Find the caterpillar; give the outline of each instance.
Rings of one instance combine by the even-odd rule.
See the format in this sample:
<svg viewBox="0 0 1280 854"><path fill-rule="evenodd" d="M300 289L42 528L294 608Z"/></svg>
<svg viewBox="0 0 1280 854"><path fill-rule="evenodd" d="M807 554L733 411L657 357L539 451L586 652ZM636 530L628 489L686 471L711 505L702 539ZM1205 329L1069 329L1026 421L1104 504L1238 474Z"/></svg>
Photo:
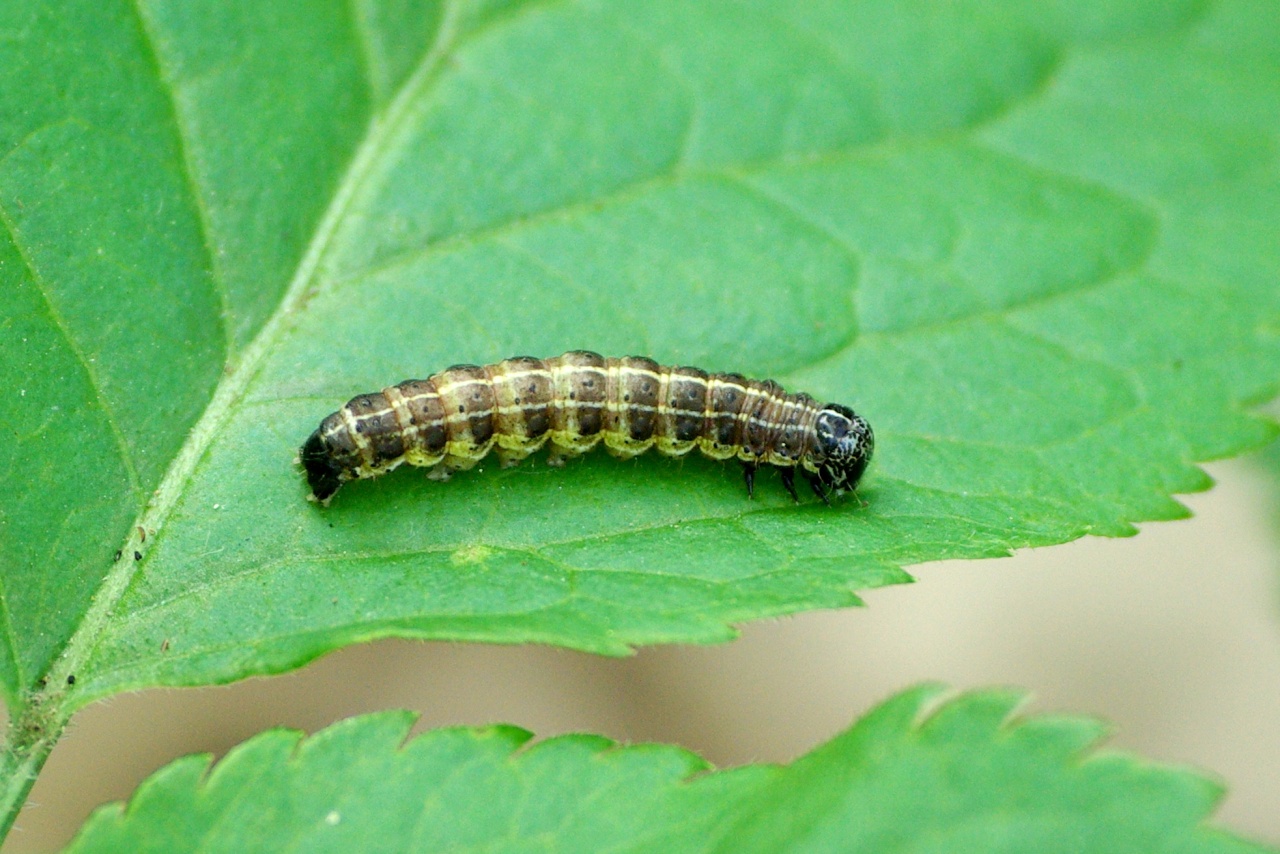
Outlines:
<svg viewBox="0 0 1280 854"><path fill-rule="evenodd" d="M779 467L784 488L798 502L794 479L797 469L803 470L815 494L829 504L831 494L855 488L872 455L875 440L869 423L849 408L832 402L821 406L807 394L787 394L777 382L752 380L735 373L709 373L692 367L665 367L646 357L605 358L590 351L572 351L553 358L515 357L490 366L456 365L423 380L408 380L374 393L361 394L324 419L298 453L314 500L326 504L346 481L378 476L404 463L432 469L428 476L441 481L472 467L493 449L504 467L513 466L550 442L549 465L558 466L602 442L613 456L628 458L655 447L666 456L682 456L696 447L707 457L722 460L737 457L743 464L748 497L753 496L755 472L762 463Z"/></svg>

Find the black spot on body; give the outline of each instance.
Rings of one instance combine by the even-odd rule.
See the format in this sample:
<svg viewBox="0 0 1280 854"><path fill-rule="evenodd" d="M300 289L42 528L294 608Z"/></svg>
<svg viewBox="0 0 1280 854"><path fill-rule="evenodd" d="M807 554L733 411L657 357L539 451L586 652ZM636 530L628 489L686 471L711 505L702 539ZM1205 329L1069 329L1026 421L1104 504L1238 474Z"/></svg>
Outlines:
<svg viewBox="0 0 1280 854"><path fill-rule="evenodd" d="M580 413L578 423L579 427L578 432L583 436L593 436L599 433L602 428L602 420L599 410L587 410Z"/></svg>
<svg viewBox="0 0 1280 854"><path fill-rule="evenodd" d="M400 431L384 431L375 436L372 443L376 463L386 463L399 458L405 453L404 437Z"/></svg>
<svg viewBox="0 0 1280 854"><path fill-rule="evenodd" d="M689 416L685 416L678 416L675 420L675 428L674 432L676 441L683 442L694 441L701 433L704 420L700 417Z"/></svg>
<svg viewBox="0 0 1280 854"><path fill-rule="evenodd" d="M427 427L421 434L424 448L429 453L434 454L440 452L445 446L447 442L447 435L446 431L442 425L437 423Z"/></svg>
<svg viewBox="0 0 1280 854"><path fill-rule="evenodd" d="M653 414L645 412L646 413L633 413L630 423L630 436L632 440L641 441L645 441L651 438L653 434L654 424Z"/></svg>
<svg viewBox="0 0 1280 854"><path fill-rule="evenodd" d="M469 419L469 424L473 439L478 445L482 445L487 442L493 435L493 420L490 414L486 413Z"/></svg>
<svg viewBox="0 0 1280 854"><path fill-rule="evenodd" d="M739 424L735 418L731 417L720 417L715 429L715 436L718 443L725 446L737 445L737 437Z"/></svg>

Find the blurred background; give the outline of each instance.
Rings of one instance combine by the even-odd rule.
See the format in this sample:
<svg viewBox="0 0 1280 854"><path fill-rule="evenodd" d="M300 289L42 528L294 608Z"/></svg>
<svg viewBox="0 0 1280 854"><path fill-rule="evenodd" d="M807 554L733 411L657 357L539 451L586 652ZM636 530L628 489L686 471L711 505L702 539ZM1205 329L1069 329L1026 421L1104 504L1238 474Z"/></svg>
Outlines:
<svg viewBox="0 0 1280 854"><path fill-rule="evenodd" d="M1216 822L1259 840L1280 843L1280 494L1269 471L1280 471L1275 449L1270 455L1208 466L1217 487L1183 499L1196 515L1188 520L1143 525L1140 536L1117 541L1092 538L996 560L937 563L914 568L919 583L867 593L867 608L808 614L745 626L739 641L716 647L662 647L618 661L553 649L390 641L344 650L293 674L217 688L150 691L99 703L80 713L52 755L12 833L6 852L48 851L66 842L95 806L128 796L142 779L179 755L205 751L219 756L239 742L273 725L315 731L348 715L402 706L421 712L420 729L455 724L514 723L543 736L575 731L597 732L621 741L657 741L682 745L723 766L760 761L788 761L832 736L878 702L912 683L938 679L960 689L1010 684L1033 692L1029 709L1104 717L1115 729L1108 746L1210 771L1230 787Z"/></svg>

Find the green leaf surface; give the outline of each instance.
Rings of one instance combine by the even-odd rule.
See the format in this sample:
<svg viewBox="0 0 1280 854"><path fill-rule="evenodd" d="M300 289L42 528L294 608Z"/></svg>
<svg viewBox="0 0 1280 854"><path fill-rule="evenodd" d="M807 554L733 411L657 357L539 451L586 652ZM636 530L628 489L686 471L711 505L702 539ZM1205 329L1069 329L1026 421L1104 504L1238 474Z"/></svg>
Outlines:
<svg viewBox="0 0 1280 854"><path fill-rule="evenodd" d="M905 580L901 565L1133 531L1133 521L1183 515L1171 494L1208 485L1194 463L1259 444L1272 432L1247 409L1273 392L1280 372L1280 168L1280 14L1272 3L630 3L184 2L80 2L0 5L0 425L0 563L4 627L0 679L11 705L42 685L61 710L141 685L210 683L291 668L342 644L387 636L551 643L617 655L636 644L727 639L734 621L858 602L854 591ZM697 459L581 460L561 472L533 463L501 473L492 464L442 486L407 471L346 487L329 509L312 506L292 458L306 433L350 395L447 366L580 347L753 374L856 407L875 424L880 447L859 502L792 504L769 478L747 502L735 468Z"/></svg>
<svg viewBox="0 0 1280 854"><path fill-rule="evenodd" d="M713 772L698 757L677 748L653 745L623 746L592 736L563 736L529 745L530 733L510 727L436 730L405 742L413 716L390 713L350 719L304 740L298 731L271 730L236 748L210 770L208 756L187 756L156 773L124 804L105 805L87 821L69 851L663 851L678 852L751 851L1081 852L1239 852L1264 850L1202 824L1220 795L1217 785L1190 771L1150 765L1129 757L1092 751L1101 731L1094 721L1066 718L1008 719L1020 696L1009 692L973 693L937 706L938 688L924 686L887 701L845 733L788 766L753 766Z"/></svg>

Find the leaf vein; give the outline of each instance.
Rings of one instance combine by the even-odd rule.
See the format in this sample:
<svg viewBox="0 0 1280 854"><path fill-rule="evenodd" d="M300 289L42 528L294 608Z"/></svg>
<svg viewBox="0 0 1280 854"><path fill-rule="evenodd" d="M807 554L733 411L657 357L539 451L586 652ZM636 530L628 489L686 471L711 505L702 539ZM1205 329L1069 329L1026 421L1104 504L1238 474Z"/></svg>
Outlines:
<svg viewBox="0 0 1280 854"><path fill-rule="evenodd" d="M6 590L3 577L0 577L0 618L3 622L5 644L8 649L13 665L15 680L11 687L15 690L26 684L26 679L23 674L22 660L19 651L11 611L10 613L8 591ZM12 708L9 713L13 714Z"/></svg>
<svg viewBox="0 0 1280 854"><path fill-rule="evenodd" d="M164 93L174 123L174 137L181 165L181 172L197 215L200 230L201 242L210 271L209 280L221 306L217 320L222 332L224 358L229 358L236 349L231 327L232 304L213 238L213 228L210 213L196 177L191 146L189 142L190 134L177 100L175 83L161 59L152 25L141 5L142 0L130 0L130 7L137 19L139 32L148 57L155 70L157 81Z"/></svg>
<svg viewBox="0 0 1280 854"><path fill-rule="evenodd" d="M62 316L56 309L47 283L32 259L6 207L0 203L0 218L41 296L48 316L84 371L94 394L94 400L103 413L127 474L131 490L139 499L144 491L134 458L114 410L105 397L100 379L92 363L74 336Z"/></svg>
<svg viewBox="0 0 1280 854"><path fill-rule="evenodd" d="M385 62L379 62L380 53L373 44L374 36L362 0L347 0L347 9L355 35L364 77L369 89L369 93L374 103L380 106L385 103L389 81L389 75L386 71Z"/></svg>

